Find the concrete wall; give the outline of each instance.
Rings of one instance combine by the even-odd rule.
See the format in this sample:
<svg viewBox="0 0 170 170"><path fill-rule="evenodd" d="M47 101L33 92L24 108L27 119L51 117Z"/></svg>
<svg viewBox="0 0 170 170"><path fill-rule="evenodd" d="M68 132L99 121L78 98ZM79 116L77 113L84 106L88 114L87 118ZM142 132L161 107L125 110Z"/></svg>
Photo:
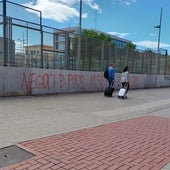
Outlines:
<svg viewBox="0 0 170 170"><path fill-rule="evenodd" d="M49 94L57 93L80 92L103 91L108 84L106 80L103 76L103 72L98 72L76 71L64 70L42 69L17 68L9 67L0 67L0 96L9 96L26 95ZM144 88L165 87L170 87L170 75L156 75L134 74L130 74L130 89ZM120 80L121 73L116 73L115 88L118 89L121 87Z"/></svg>

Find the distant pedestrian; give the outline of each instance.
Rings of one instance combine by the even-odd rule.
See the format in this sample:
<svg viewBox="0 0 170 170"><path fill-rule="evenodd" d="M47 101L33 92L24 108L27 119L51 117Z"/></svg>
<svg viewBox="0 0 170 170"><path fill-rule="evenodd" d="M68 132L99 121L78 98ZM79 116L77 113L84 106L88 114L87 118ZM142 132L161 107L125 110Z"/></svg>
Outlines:
<svg viewBox="0 0 170 170"><path fill-rule="evenodd" d="M126 66L123 71L121 77L121 81L123 89L125 86L126 88L126 95L128 91L130 86L129 83L129 68L130 67Z"/></svg>
<svg viewBox="0 0 170 170"><path fill-rule="evenodd" d="M114 87L115 73L115 66L113 62L111 65L110 63L110 65L106 70L104 73L104 77L108 80L109 87L106 87L105 92L104 90L104 95L110 97L112 97L112 95L114 91Z"/></svg>
<svg viewBox="0 0 170 170"><path fill-rule="evenodd" d="M113 63L112 62L108 68L108 78L109 86L111 86L111 84L114 84L115 76L115 64Z"/></svg>

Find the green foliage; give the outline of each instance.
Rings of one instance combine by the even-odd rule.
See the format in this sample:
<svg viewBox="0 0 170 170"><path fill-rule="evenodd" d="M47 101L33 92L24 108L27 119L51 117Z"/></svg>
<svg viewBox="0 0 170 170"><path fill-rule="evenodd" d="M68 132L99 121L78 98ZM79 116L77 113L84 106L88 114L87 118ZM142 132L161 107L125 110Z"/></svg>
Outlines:
<svg viewBox="0 0 170 170"><path fill-rule="evenodd" d="M97 32L93 30L89 30L85 29L82 33L83 36L86 37L90 38L104 41L109 42L111 42L111 37L107 35L106 35L103 33L97 33Z"/></svg>
<svg viewBox="0 0 170 170"><path fill-rule="evenodd" d="M148 48L143 51L148 52L154 53L154 50L150 48Z"/></svg>
<svg viewBox="0 0 170 170"><path fill-rule="evenodd" d="M129 42L126 44L126 48L136 49L136 44L131 43L133 42Z"/></svg>
<svg viewBox="0 0 170 170"><path fill-rule="evenodd" d="M98 35L97 32L96 32L92 30L84 30L82 34L84 36L89 38L93 38L98 39Z"/></svg>

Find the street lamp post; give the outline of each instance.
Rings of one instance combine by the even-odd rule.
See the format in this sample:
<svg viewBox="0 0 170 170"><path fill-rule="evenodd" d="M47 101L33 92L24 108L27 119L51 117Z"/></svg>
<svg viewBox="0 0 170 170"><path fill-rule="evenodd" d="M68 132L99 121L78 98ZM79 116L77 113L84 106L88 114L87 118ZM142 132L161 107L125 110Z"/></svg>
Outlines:
<svg viewBox="0 0 170 170"><path fill-rule="evenodd" d="M7 66L7 32L6 34L7 28L7 22L6 9L7 11L6 6L6 0L3 0L3 45L4 57L3 55L4 59L4 66Z"/></svg>
<svg viewBox="0 0 170 170"><path fill-rule="evenodd" d="M81 31L82 27L81 29L82 23L82 0L80 0L80 5L79 18L79 34L78 38L79 36L78 41L78 64L80 68L81 51Z"/></svg>
<svg viewBox="0 0 170 170"><path fill-rule="evenodd" d="M156 26L154 27L159 29L158 41L157 54L156 68L156 73L159 74L160 72L160 53L159 55L160 51L160 39L161 31L162 17L162 9L161 7L160 18L160 22L158 26Z"/></svg>
<svg viewBox="0 0 170 170"><path fill-rule="evenodd" d="M82 20L82 0L80 0L80 8L79 21L79 34L81 34L81 30Z"/></svg>

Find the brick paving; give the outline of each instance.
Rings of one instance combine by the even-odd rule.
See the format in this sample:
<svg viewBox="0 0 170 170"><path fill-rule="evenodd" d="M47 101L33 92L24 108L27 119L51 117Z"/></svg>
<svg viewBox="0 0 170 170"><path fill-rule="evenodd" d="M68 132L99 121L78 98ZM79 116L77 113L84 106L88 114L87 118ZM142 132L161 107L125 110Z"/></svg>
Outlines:
<svg viewBox="0 0 170 170"><path fill-rule="evenodd" d="M142 117L99 126L75 131L67 133L38 139L24 142L18 145L36 154L36 156L30 159L0 169L1 170L159 170L170 162L170 119L156 116L146 116Z"/></svg>

